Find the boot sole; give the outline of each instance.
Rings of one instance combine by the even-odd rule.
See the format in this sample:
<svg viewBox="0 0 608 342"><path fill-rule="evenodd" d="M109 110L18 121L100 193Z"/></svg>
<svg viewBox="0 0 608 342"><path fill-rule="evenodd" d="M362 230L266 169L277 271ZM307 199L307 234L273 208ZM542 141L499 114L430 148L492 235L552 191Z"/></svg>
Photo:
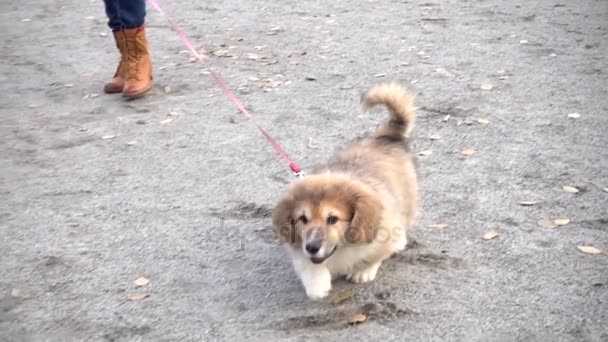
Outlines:
<svg viewBox="0 0 608 342"><path fill-rule="evenodd" d="M123 91L123 97L127 98L128 99L134 99L139 98L146 94L152 87L153 86L152 81L151 81L147 87L143 89L133 93L127 93Z"/></svg>
<svg viewBox="0 0 608 342"><path fill-rule="evenodd" d="M104 87L104 92L107 94L114 94L121 93L122 91L122 89L105 89Z"/></svg>
<svg viewBox="0 0 608 342"><path fill-rule="evenodd" d="M123 91L123 87L117 86L106 86L108 85L104 86L104 92L108 94L113 94L120 93Z"/></svg>

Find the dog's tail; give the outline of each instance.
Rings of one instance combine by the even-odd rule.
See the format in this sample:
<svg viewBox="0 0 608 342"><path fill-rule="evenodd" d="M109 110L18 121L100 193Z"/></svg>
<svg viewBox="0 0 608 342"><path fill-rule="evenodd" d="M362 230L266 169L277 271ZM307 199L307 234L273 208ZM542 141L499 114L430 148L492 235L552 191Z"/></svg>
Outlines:
<svg viewBox="0 0 608 342"><path fill-rule="evenodd" d="M400 139L405 137L409 138L413 129L415 120L415 109L412 96L402 87L395 83L387 83L377 85L370 90L362 99L364 109L368 109L377 105L383 105L387 107L391 115L389 120L383 123L376 131L376 136L387 136L393 138Z"/></svg>

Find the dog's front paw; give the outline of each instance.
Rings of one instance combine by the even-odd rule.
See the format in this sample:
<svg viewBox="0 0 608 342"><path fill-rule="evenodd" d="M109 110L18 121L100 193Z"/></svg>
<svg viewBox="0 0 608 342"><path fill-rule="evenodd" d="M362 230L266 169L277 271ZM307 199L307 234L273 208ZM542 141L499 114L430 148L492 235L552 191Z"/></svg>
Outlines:
<svg viewBox="0 0 608 342"><path fill-rule="evenodd" d="M321 272L320 274L316 274L315 276L305 280L304 284L306 292L309 298L315 300L321 299L327 297L331 289L331 277L329 272Z"/></svg>
<svg viewBox="0 0 608 342"><path fill-rule="evenodd" d="M380 266L380 262L367 268L356 271L347 275L346 278L350 280L355 283L362 283L369 282L374 280L377 274L377 272Z"/></svg>
<svg viewBox="0 0 608 342"><path fill-rule="evenodd" d="M329 288L325 290L314 288L316 289L306 289L307 296L311 299L314 300L319 300L324 298L327 297L331 288Z"/></svg>
<svg viewBox="0 0 608 342"><path fill-rule="evenodd" d="M399 234L398 239L395 245L396 251L397 252L401 251L405 249L407 244L407 238L405 234Z"/></svg>

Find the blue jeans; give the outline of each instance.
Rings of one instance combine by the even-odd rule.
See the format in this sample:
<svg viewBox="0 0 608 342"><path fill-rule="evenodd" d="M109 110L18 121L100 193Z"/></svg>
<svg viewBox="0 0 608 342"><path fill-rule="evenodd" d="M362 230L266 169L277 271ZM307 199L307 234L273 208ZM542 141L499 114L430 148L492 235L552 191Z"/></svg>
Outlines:
<svg viewBox="0 0 608 342"><path fill-rule="evenodd" d="M124 29L138 28L144 24L146 13L145 0L104 0L106 14L108 18L108 26L114 31L118 31Z"/></svg>

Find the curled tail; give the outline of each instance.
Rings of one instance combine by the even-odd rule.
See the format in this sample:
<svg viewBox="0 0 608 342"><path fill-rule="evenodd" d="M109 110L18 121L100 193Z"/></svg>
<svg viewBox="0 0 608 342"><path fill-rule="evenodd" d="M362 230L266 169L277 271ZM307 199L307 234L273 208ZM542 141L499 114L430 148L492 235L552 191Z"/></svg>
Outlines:
<svg viewBox="0 0 608 342"><path fill-rule="evenodd" d="M376 131L376 136L387 136L395 138L409 138L413 129L415 120L415 108L413 102L413 97L401 86L395 83L388 83L384 84L380 84L372 88L362 99L364 109L368 109L377 105L383 105L387 107L391 115L389 120L383 123Z"/></svg>

